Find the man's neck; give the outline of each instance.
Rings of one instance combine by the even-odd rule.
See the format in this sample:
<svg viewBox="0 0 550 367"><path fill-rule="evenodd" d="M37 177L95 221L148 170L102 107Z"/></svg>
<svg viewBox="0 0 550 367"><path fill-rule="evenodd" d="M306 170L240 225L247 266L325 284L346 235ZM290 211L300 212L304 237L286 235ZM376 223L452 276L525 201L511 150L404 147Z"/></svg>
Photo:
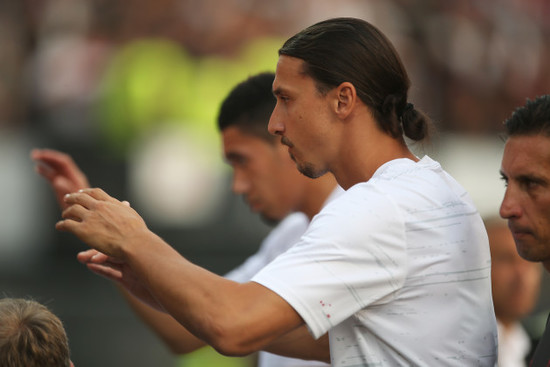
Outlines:
<svg viewBox="0 0 550 367"><path fill-rule="evenodd" d="M357 183L368 181L380 166L390 161L401 158L408 158L414 161L418 160L408 148L402 137L396 138L381 130L366 107L352 116L344 122L337 138L337 143L339 147L335 160L330 164L329 168L336 178L341 187L346 190Z"/></svg>
<svg viewBox="0 0 550 367"><path fill-rule="evenodd" d="M330 195L336 187L336 180L332 174L328 173L316 179L310 179L311 181L306 187L304 192L302 204L299 211L303 213L311 220L322 208Z"/></svg>

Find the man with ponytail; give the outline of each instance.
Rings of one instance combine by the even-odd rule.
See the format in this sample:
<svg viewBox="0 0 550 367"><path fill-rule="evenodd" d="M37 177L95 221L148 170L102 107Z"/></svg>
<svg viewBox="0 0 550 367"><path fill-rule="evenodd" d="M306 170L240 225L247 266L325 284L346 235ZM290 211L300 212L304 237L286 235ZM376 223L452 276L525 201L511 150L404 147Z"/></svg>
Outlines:
<svg viewBox="0 0 550 367"><path fill-rule="evenodd" d="M264 268L247 283L238 284L216 276L188 262L148 229L142 219L132 209L96 188L66 196L67 208L56 228L74 233L90 246L114 258L119 265L104 272L113 279L122 281L137 296L174 317L189 330L223 353L239 355L266 348L282 354L307 358L326 358L322 343L308 343L301 333L306 329L316 339L328 333L331 363L335 366L493 366L496 362L496 323L491 298L489 245L482 220L467 192L430 157L416 157L406 145L404 136L418 142L428 137L430 121L408 101L409 79L397 53L385 36L368 22L352 18L338 18L319 22L290 38L280 50L273 90L277 100L268 128L271 133L280 136L300 172L314 179L331 172L346 192L323 208L314 218L299 242Z"/></svg>

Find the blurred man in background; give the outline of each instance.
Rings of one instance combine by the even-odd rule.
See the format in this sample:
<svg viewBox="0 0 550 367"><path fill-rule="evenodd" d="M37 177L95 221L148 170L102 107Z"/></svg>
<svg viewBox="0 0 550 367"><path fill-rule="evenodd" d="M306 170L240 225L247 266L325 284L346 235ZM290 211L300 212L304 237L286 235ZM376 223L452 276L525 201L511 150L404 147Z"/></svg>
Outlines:
<svg viewBox="0 0 550 367"><path fill-rule="evenodd" d="M73 367L70 357L70 353L67 335L61 320L46 307L36 301L17 298L2 298L0 302L0 366L5 367Z"/></svg>
<svg viewBox="0 0 550 367"><path fill-rule="evenodd" d="M508 220L508 225L514 238L517 251L521 257L529 261L542 263L545 269L550 272L550 95L544 95L532 100L527 100L525 105L515 110L511 117L505 121L506 132L508 136L504 149L500 172L506 186L506 191L500 209L500 216ZM530 367L546 367L550 365L550 328L547 321L546 329L536 348Z"/></svg>
<svg viewBox="0 0 550 367"><path fill-rule="evenodd" d="M503 219L497 217L484 220L488 234L492 261L492 291L499 337L499 352L498 361L500 367L516 367L528 365L528 358L533 348L533 340L520 322L533 311L539 297L542 272L540 264L528 261L520 257L516 251L514 239L506 223Z"/></svg>
<svg viewBox="0 0 550 367"><path fill-rule="evenodd" d="M309 222L325 203L341 191L336 185L334 177L330 174L320 180L313 180L302 175L297 171L284 146L280 144L278 139L267 131L267 126L275 101L271 89L274 78L274 73L262 73L254 76L236 86L222 103L217 124L222 135L224 155L233 170L233 181L232 188L235 194L242 195L251 208L269 222L279 222L261 245L258 252L246 260L243 264L226 275L228 279L240 282L246 282L273 259L296 243L305 231ZM62 207L64 195L90 186L86 177L68 155L53 150L34 150L31 154L37 165L38 172L50 182ZM126 299L143 320L162 338L174 353L186 354L206 344L188 332L175 319L144 304L121 287ZM260 352L258 365L262 367L321 366L325 363L287 358L264 352ZM108 260L93 249L78 256L82 262Z"/></svg>

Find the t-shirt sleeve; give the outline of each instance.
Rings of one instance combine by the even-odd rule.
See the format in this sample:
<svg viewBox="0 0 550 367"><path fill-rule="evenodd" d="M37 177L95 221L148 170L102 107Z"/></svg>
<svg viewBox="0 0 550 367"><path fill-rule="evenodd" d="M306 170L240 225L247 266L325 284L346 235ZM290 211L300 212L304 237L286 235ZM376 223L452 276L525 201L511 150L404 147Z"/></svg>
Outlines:
<svg viewBox="0 0 550 367"><path fill-rule="evenodd" d="M367 197L353 188L328 205L314 218L306 232L297 244L276 259L252 278L252 280L272 290L288 302L302 317L315 338L320 337L333 327L369 305L382 304L392 299L394 294L403 284L406 271L406 253L404 224L394 203L382 193L371 193Z"/></svg>

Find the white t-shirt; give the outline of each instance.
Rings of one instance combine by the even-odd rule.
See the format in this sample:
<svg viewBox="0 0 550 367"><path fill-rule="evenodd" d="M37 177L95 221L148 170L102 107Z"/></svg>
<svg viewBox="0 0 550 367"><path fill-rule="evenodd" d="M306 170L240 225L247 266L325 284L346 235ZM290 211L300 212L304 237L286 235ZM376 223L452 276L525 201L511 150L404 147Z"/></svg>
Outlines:
<svg viewBox="0 0 550 367"><path fill-rule="evenodd" d="M292 213L283 219L268 235L262 242L258 252L251 256L242 264L225 275L225 278L243 283L251 280L254 275L278 256L297 243L309 225L309 221L306 215L302 213ZM259 354L258 367L299 367L328 366L326 363L289 358L262 351ZM337 187L326 200L325 204L343 192L341 188Z"/></svg>
<svg viewBox="0 0 550 367"><path fill-rule="evenodd" d="M497 325L499 342L498 361L499 367L527 367L526 359L531 347L531 342L529 336L519 321L506 329L497 319Z"/></svg>
<svg viewBox="0 0 550 367"><path fill-rule="evenodd" d="M426 157L416 163L408 159L398 159L382 165L369 181L355 185L331 202L315 217L299 242L260 271L253 280L271 289L282 297L301 315L313 336L317 338L329 331L332 365L340 366L495 366L497 357L497 333L490 288L490 257L487 235L481 218L465 190L434 161Z"/></svg>

